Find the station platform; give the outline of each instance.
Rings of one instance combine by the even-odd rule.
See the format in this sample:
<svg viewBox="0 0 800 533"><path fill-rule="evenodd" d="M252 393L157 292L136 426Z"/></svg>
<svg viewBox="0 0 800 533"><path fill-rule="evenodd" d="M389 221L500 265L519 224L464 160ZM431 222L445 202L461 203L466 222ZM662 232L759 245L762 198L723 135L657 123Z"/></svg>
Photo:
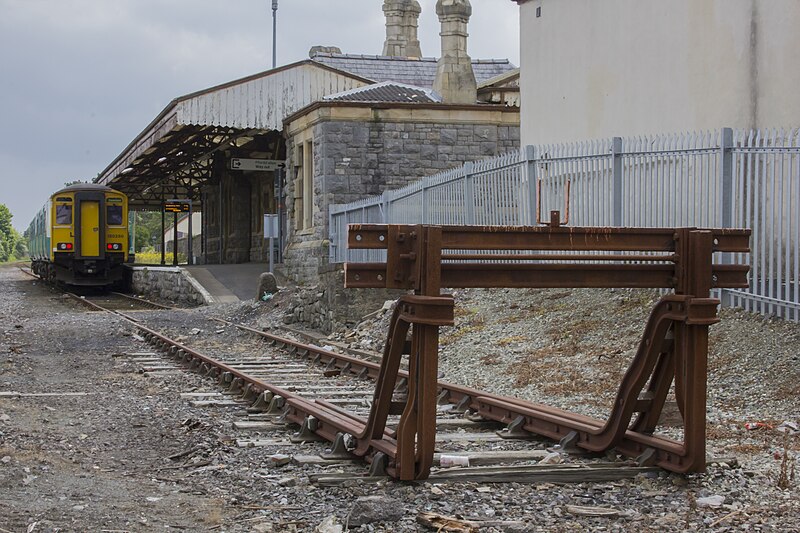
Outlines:
<svg viewBox="0 0 800 533"><path fill-rule="evenodd" d="M241 264L227 264L182 266L218 303L234 303L240 301L255 299L260 275L269 270L269 265L265 263L243 263Z"/></svg>

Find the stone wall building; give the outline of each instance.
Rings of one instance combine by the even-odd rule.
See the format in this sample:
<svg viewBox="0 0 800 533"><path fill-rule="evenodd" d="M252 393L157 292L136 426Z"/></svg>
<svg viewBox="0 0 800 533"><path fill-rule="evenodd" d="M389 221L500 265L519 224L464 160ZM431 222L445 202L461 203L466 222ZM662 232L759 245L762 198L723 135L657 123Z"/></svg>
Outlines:
<svg viewBox="0 0 800 533"><path fill-rule="evenodd" d="M406 58L322 56L318 59L343 70L353 71L366 78L383 78L382 82L330 95L285 119L284 133L287 140L287 192L288 226L285 265L290 277L301 283L315 283L328 269L328 209L331 204L349 202L404 186L423 177L475 160L485 159L519 147L519 107L508 106L505 95L498 103L479 101L478 82L482 83L490 96L497 93L498 85L518 91L514 67L507 62L473 61L467 53L467 23L471 14L469 0L440 0L437 4L437 13L442 24L442 57L438 60L418 60ZM414 2L401 2L416 11Z"/></svg>
<svg viewBox="0 0 800 533"><path fill-rule="evenodd" d="M315 104L286 121L287 148L293 178L287 184L289 219L285 261L287 272L298 282L313 282L319 269L327 265L328 205L349 202L404 186L423 177L456 167L468 161L484 159L519 147L518 109L502 106L460 107L430 102L411 104L343 101L334 98ZM394 85L400 94L404 88Z"/></svg>

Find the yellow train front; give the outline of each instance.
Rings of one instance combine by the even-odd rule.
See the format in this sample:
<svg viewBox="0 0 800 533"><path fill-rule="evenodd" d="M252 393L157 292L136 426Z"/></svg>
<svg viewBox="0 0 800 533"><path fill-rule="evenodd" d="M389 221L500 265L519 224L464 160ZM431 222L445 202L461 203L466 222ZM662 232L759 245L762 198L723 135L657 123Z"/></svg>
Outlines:
<svg viewBox="0 0 800 533"><path fill-rule="evenodd" d="M53 194L45 205L37 214L28 230L32 271L48 281L81 286L107 286L121 281L123 277L123 264L128 261L128 201L125 195L108 187L94 184L78 184L63 189Z"/></svg>

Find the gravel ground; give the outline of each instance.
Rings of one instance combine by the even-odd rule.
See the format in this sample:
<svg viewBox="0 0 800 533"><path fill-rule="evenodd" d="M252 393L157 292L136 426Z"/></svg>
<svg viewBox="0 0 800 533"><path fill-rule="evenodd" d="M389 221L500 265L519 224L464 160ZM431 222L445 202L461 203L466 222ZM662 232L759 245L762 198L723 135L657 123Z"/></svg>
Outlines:
<svg viewBox="0 0 800 533"><path fill-rule="evenodd" d="M798 482L790 478L783 489L777 483L784 451L797 457L797 437L787 439L777 428L783 421L797 422L799 326L736 312L723 312L723 323L713 327L709 397L709 454L736 457L739 465L714 464L705 475L645 474L634 480L595 484L513 484L441 483L316 486L309 478L320 466L273 466L270 456L286 448L236 448L232 421L244 415L240 407L194 408L179 394L216 391L212 383L192 374L144 375L137 363L120 354L150 351L126 326L107 314L86 312L15 269L0 266L0 390L55 396L0 397L0 532L67 531L340 531L350 518L350 531L429 531L415 523L416 514L425 511L497 523L479 531L687 531L799 531ZM457 296L457 326L443 330L441 366L445 379L602 416L619 375L636 344L654 294L629 291L461 291ZM139 314L149 323L158 323L193 346L218 354L265 349L248 337L204 319L220 313L251 324L278 326L291 298L281 293L269 303ZM380 349L387 314L381 313L338 338L363 349ZM608 509L610 518L576 515L575 505ZM375 509L369 524L356 526L358 511L371 501ZM364 466L328 467L330 471L361 472ZM300 453L319 453L319 445L307 444ZM764 424L747 431L745 422Z"/></svg>

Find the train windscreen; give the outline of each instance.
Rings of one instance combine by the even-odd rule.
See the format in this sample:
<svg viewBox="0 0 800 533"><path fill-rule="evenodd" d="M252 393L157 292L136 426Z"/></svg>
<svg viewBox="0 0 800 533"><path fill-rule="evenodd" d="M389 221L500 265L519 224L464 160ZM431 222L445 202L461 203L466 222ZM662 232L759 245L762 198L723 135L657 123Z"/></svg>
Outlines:
<svg viewBox="0 0 800 533"><path fill-rule="evenodd" d="M107 224L111 226L119 226L123 224L123 211L122 206L107 206Z"/></svg>
<svg viewBox="0 0 800 533"><path fill-rule="evenodd" d="M56 225L71 225L72 221L72 205L56 205Z"/></svg>

